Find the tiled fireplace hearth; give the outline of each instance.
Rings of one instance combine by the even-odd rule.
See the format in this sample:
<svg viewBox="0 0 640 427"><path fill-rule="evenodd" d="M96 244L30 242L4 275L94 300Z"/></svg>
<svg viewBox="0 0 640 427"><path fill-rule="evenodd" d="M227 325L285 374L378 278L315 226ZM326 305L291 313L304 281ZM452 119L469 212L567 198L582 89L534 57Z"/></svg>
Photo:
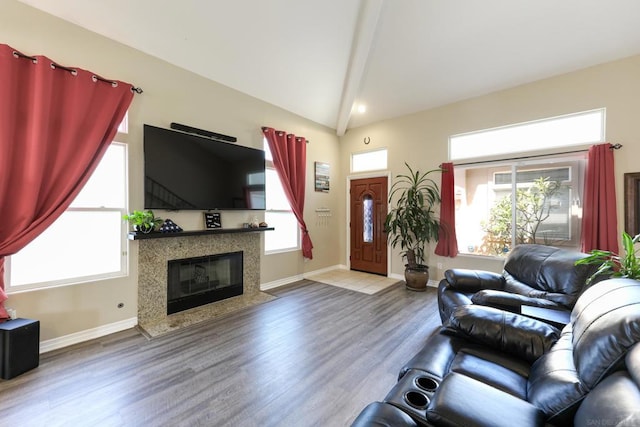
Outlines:
<svg viewBox="0 0 640 427"><path fill-rule="evenodd" d="M219 234L206 233L189 235L174 235L161 238L145 238L139 241L138 291L138 323L143 332L153 337L246 307L272 300L274 297L259 290L260 282L260 232L228 232ZM169 261L190 258L203 257L234 252L242 252L243 286L243 294L169 315L167 315L167 305L168 295L167 286Z"/></svg>

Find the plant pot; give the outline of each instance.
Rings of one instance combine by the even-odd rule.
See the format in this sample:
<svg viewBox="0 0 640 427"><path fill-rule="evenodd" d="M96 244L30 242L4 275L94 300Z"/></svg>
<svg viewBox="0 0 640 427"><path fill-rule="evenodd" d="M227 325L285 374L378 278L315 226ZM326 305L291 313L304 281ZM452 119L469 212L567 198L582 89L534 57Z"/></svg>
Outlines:
<svg viewBox="0 0 640 427"><path fill-rule="evenodd" d="M151 233L149 232L153 231L153 227L146 224L141 224L143 225L134 225L133 227L134 231L146 234Z"/></svg>
<svg viewBox="0 0 640 427"><path fill-rule="evenodd" d="M428 266L419 264L415 267L410 267L407 265L405 265L405 274L406 288L413 291L426 291L428 280L429 282L429 273Z"/></svg>

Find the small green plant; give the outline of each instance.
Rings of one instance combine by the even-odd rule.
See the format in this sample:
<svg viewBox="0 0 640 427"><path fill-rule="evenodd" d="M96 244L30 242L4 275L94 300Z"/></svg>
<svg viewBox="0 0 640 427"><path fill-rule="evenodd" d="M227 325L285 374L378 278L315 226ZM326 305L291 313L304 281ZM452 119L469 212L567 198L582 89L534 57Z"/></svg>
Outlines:
<svg viewBox="0 0 640 427"><path fill-rule="evenodd" d="M619 255L609 251L600 250L596 249L591 251L589 256L577 261L575 265L586 264L601 264L596 272L586 280L588 285L595 279L600 276L618 278L628 278L640 280L640 262L638 258L638 250L635 246L640 240L640 234L632 238L629 234L623 232L622 236L624 255Z"/></svg>
<svg viewBox="0 0 640 427"><path fill-rule="evenodd" d="M127 221L132 224L134 230L146 233L153 231L156 227L162 223L162 219L158 217L155 217L154 213L150 210L144 211L135 210L131 213L123 216L123 219Z"/></svg>
<svg viewBox="0 0 640 427"><path fill-rule="evenodd" d="M428 176L434 172L441 172L441 169L436 169L425 172L415 171L406 163L409 173L397 175L397 181L392 185L389 197L389 204L396 195L399 197L394 208L388 213L385 223L385 230L389 235L391 245L394 249L398 244L404 250L403 254L407 259L408 267L415 268L423 263L425 258L425 244L438 240L440 223L433 208L440 202L440 195L437 183Z"/></svg>

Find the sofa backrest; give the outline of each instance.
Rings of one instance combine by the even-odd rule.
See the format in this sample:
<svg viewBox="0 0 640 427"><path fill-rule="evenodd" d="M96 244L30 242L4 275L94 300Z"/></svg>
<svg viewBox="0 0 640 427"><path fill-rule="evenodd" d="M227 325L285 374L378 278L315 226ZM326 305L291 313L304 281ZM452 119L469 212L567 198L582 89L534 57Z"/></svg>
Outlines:
<svg viewBox="0 0 640 427"><path fill-rule="evenodd" d="M640 341L640 281L623 278L615 278L602 281L590 287L581 295L572 311L571 316L573 355L575 366L581 381L587 389L592 389L605 377L615 370L620 368L629 349Z"/></svg>
<svg viewBox="0 0 640 427"><path fill-rule="evenodd" d="M505 261L504 269L508 287L514 288L508 290L534 297L548 299L571 309L579 296L585 288L586 280L596 271L597 267L592 265L575 265L576 261L587 256L587 254L575 251L537 244L523 244L514 247ZM524 292L523 290L531 288L531 292ZM537 290L542 292L533 292Z"/></svg>
<svg viewBox="0 0 640 427"><path fill-rule="evenodd" d="M616 371L624 368L624 362L630 348L640 341L640 281L628 279L608 279L600 282L588 288L577 301L571 315L571 321L563 330L561 336L549 351L544 354L532 365L529 377L527 393L528 400L545 413L550 423L561 425L570 423L583 400L601 382ZM640 365L640 354L638 354L636 363ZM640 376L640 366L636 370Z"/></svg>
<svg viewBox="0 0 640 427"><path fill-rule="evenodd" d="M587 396L580 406L574 419L574 426L589 426L630 427L640 425L640 345L636 344L628 353L625 359L626 369L613 373L596 386Z"/></svg>

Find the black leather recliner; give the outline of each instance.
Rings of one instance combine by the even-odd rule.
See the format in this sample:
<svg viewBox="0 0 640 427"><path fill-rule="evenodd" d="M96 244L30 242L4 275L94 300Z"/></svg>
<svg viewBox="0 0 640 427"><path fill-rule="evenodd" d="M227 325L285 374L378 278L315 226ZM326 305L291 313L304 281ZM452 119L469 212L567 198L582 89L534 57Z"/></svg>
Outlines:
<svg viewBox="0 0 640 427"><path fill-rule="evenodd" d="M502 426L585 425L630 426L640 421L640 342L640 281L628 279L609 279L591 286L580 296L571 314L570 323L561 331L549 324L517 314L485 306L471 305L458 307L440 330L429 337L424 346L400 371L399 380L383 401L370 404L352 424L358 427L379 425L408 426L424 425L441 426Z"/></svg>
<svg viewBox="0 0 640 427"><path fill-rule="evenodd" d="M440 281L438 289L438 302L441 321L445 322L457 307L469 304L476 304L494 307L520 314L521 306L525 305L569 312L584 289L586 281L598 268L593 265L575 265L576 261L588 255L583 253L554 247L534 244L516 245L505 260L503 274L481 270L451 269L446 271L444 279Z"/></svg>

